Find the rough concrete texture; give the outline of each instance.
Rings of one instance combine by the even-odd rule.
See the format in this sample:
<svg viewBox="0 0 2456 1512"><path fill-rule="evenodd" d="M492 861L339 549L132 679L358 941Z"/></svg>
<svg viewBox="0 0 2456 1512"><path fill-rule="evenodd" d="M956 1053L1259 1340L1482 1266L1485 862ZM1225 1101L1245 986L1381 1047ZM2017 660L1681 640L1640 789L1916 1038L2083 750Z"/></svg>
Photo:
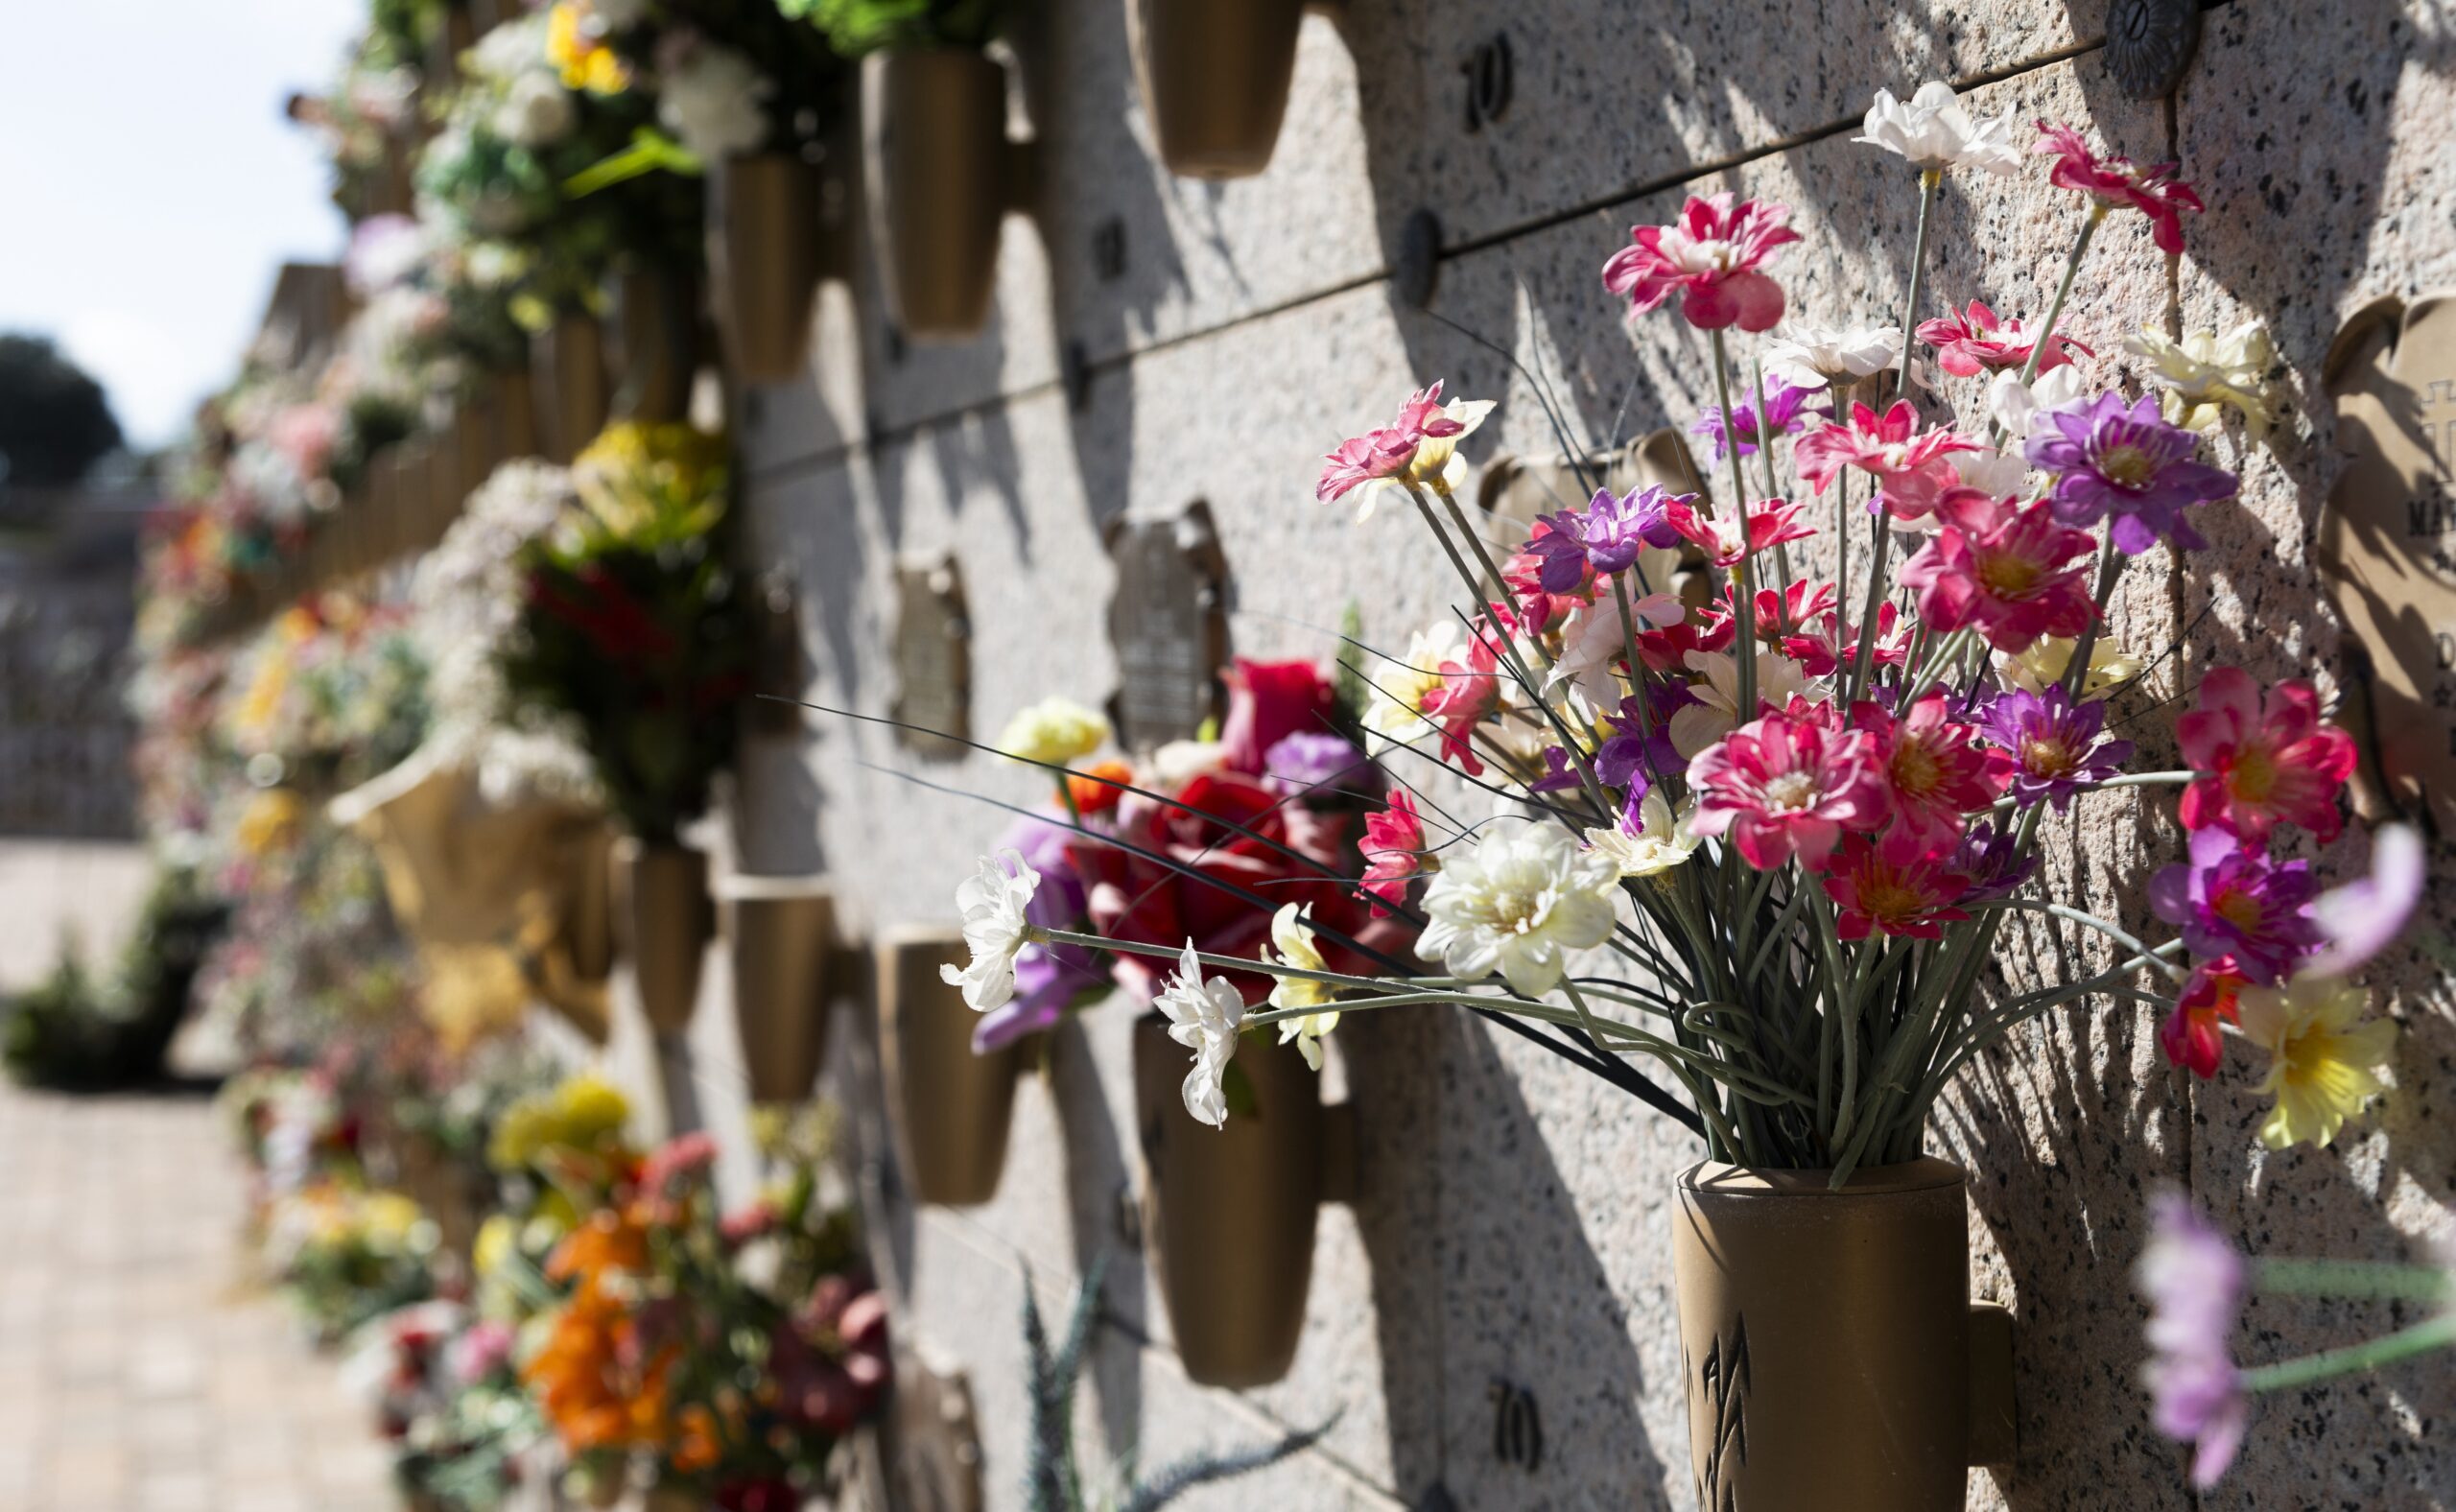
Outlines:
<svg viewBox="0 0 2456 1512"><path fill-rule="evenodd" d="M2180 153L2211 205L2171 268L2135 218L2107 224L2066 319L2114 381L2127 330L2268 318L2282 346L2297 414L2272 453L2218 452L2247 471L2242 503L2209 511L2215 551L2179 566L2162 551L2133 563L2114 605L2121 639L2161 661L2115 712L2157 767L2177 699L2221 657L2276 676L2334 654L2303 548L2329 472L2316 366L2342 315L2372 297L2451 281L2445 20L2418 0L2332 12L2251 0L2212 8L2201 55L2172 105L2122 99L2096 45L2105 7L1842 3L1815 13L1771 0L1637 7L1541 0L1507 11L1377 0L1307 21L1287 130L1268 175L1224 187L1169 180L1152 160L1115 0L1058 0L1017 39L1014 122L1045 144L1040 206L1006 223L997 315L978 343L901 350L861 275L822 298L808 374L748 395L754 548L798 572L813 700L872 716L888 708L896 561L954 552L970 600L975 735L1051 693L1098 703L1116 686L1103 525L1210 503L1234 577L1232 639L1244 654L1323 654L1350 600L1379 647L1446 614L1456 587L1435 547L1395 511L1361 526L1310 499L1319 454L1430 378L1502 403L1469 458L1558 452L1534 386L1482 341L1544 375L1584 445L1688 422L1712 396L1705 342L1668 314L1626 325L1596 273L1633 223L1669 220L1685 193L1730 189L1791 202L1807 241L1779 267L1796 312L1822 322L1898 314L1917 198L1906 168L1850 140L1870 92L1940 74L1975 86L1972 107L2070 120L2143 162ZM1340 1029L1332 1080L1363 1113L1360 1196L1320 1226L1304 1346L1287 1382L1240 1396L1190 1387L1120 1210L1137 1179L1128 1006L1117 1001L1066 1026L1019 1092L1004 1185L982 1209L915 1212L896 1177L870 1025L846 1008L829 1073L903 1330L966 1364L982 1409L992 1506L1021 1505L1019 1299L1027 1265L1052 1311L1096 1257L1108 1262L1108 1312L1081 1429L1092 1452L1157 1461L1340 1415L1320 1451L1188 1507L1692 1507L1668 1269L1669 1178L1697 1152L1678 1126L1525 1043L1451 1015L1370 1015ZM2241 1475L2196 1501L2136 1385L2142 1312L2129 1284L2151 1189L2185 1183L2240 1240L2261 1252L2410 1255L2442 1219L2451 1146L2431 1124L2447 1091L2445 993L2419 952L2396 964L2407 1041L2393 1099L2335 1151L2259 1159L2251 1054L2201 1086L2162 1067L2150 1012L2095 1004L2022 1027L1971 1070L1936 1119L1935 1146L1972 1169L1973 1291L2016 1310L2022 1454L2008 1474L1973 1474L1972 1505L2013 1508L2438 1507L2456 1500L2456 1463L2423 1437L2451 1409L2444 1374L2422 1369L2264 1405ZM1007 821L965 792L1033 803L1038 779L994 760L920 761L878 727L814 714L806 739L765 740L744 759L730 838L743 869L837 876L853 931L949 922L952 887ZM1955 182L1940 198L1923 316L1982 296L2003 313L2042 313L2082 212L2037 174ZM2106 794L2049 833L2058 886L2141 927L2141 884L2178 849L2168 800ZM712 967L686 1075L712 1121L739 1116L721 968ZM1435 311L1481 340L1400 306L1386 279L1406 220L1421 206L1444 223ZM2376 1311L2260 1307L2246 1356L2264 1360L2387 1322ZM1500 30L1514 58L1514 102L1500 121L1469 130L1460 64ZM2015 985L2086 975L2106 954L2007 929L1996 963ZM1544 1429L1535 1465L1495 1455L1496 1401L1529 1392ZM1103 281L1091 251L1105 225L1122 230L1123 272Z"/></svg>

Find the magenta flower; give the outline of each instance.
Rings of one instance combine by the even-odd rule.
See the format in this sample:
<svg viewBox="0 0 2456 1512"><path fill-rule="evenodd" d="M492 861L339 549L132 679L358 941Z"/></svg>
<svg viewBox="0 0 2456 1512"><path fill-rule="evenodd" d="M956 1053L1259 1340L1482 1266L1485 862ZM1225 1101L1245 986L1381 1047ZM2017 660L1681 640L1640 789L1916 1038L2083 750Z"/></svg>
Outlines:
<svg viewBox="0 0 2456 1512"><path fill-rule="evenodd" d="M2202 1079L2213 1078L2223 1055L2223 1022L2237 1022L2239 994L2248 981L2230 957L2197 964L2187 978L2175 1005L2157 1032L2161 1051L2169 1064L2185 1068Z"/></svg>
<svg viewBox="0 0 2456 1512"><path fill-rule="evenodd" d="M1463 463L1453 472L1456 442L1478 426L1494 407L1492 401L1441 401L1442 383L1410 394L1392 424L1348 439L1330 455L1316 488L1317 501L1334 502L1361 487L1359 518L1369 513L1381 492L1408 484L1449 487L1456 484Z"/></svg>
<svg viewBox="0 0 2456 1512"><path fill-rule="evenodd" d="M1442 757L1455 762L1468 776L1479 776L1485 768L1471 744L1473 730L1499 708L1498 653L1490 631L1480 627L1469 643L1467 663L1448 659L1439 666L1440 686L1422 697L1420 714L1439 729Z"/></svg>
<svg viewBox="0 0 2456 1512"><path fill-rule="evenodd" d="M1968 879L1952 871L1942 853L1926 848L1914 837L1897 830L1879 843L1863 835L1853 835L1843 841L1822 882L1825 892L1837 906L1836 933L1844 941L1865 940L1871 933L1920 939L1941 939L1943 925L1970 917L1958 905L1968 892Z"/></svg>
<svg viewBox="0 0 2456 1512"><path fill-rule="evenodd" d="M1386 809L1366 817L1360 851L1367 866L1362 879L1363 889L1379 900L1372 908L1376 917L1386 915L1391 910L1383 905L1404 906L1409 886L1419 877L1438 869L1438 859L1427 854L1423 822L1412 793L1403 788L1392 789Z"/></svg>
<svg viewBox="0 0 2456 1512"><path fill-rule="evenodd" d="M2324 843L2336 838L2342 823L2336 800L2358 761L2355 744L2347 732L2322 721L2318 694L2309 682L2292 679L2274 686L2263 699L2256 682L2240 668L2225 667L2210 671L2201 681L2195 709L2176 721L2182 753L2197 775L2182 796L2179 815L2185 829L2219 828L2249 845L2262 844L2279 822L2297 824Z"/></svg>
<svg viewBox="0 0 2456 1512"><path fill-rule="evenodd" d="M2118 393L2107 393L2090 404L2043 411L2036 416L2024 449L2029 462L2056 476L2052 497L2057 520L2070 526L2088 526L2113 515L2113 544L2128 555L2146 552L2161 537L2170 538L2178 550L2203 550L2208 544L2182 517L2185 507L2233 496L2238 485L2234 475L2193 460L2199 439L2194 433L2161 420L2158 395L2148 393L2129 407Z"/></svg>
<svg viewBox="0 0 2456 1512"><path fill-rule="evenodd" d="M2188 862L2161 868L2151 880L2147 894L2157 917L2178 928L2193 955L2205 959L2232 956L2242 974L2254 983L2270 986L2292 975L2295 964L2324 942L2311 907L2317 887L2307 861L2277 862L2262 851L2246 851L2225 831L2207 829L2191 836Z"/></svg>
<svg viewBox="0 0 2456 1512"><path fill-rule="evenodd" d="M2045 500L2023 506L1974 489L1949 488L1935 508L1942 527L1901 570L1900 581L1917 594L1921 619L1932 630L1948 631L1974 624L1992 646L2008 652L2024 651L2042 637L2077 637L2098 617L2085 564L2097 543L2089 533L2058 526Z"/></svg>
<svg viewBox="0 0 2456 1512"><path fill-rule="evenodd" d="M2385 949L2402 931L2418 906L2426 884L2427 870L2424 843L2417 831L2403 825L2389 825L2373 835L2371 873L2357 881L2327 891L2315 902L2313 912L2328 943L2309 964L2311 971L2341 975L2351 972Z"/></svg>
<svg viewBox="0 0 2456 1512"><path fill-rule="evenodd" d="M1689 198L1676 225L1632 227L1632 245L1616 253L1604 266L1603 282L1610 292L1628 297L1635 313L1658 309L1674 292L1681 294L1683 317L1699 329L1717 330L1736 324L1749 332L1766 331L1782 319L1784 295L1771 277L1759 271L1783 246L1801 239L1787 224L1788 207L1751 200L1735 203L1731 193Z"/></svg>
<svg viewBox="0 0 2456 1512"><path fill-rule="evenodd" d="M2060 685L2038 694L2022 690L2004 693L1991 703L1982 719L1986 737L2011 754L2009 791L2023 806L2049 800L2059 812L2067 811L2073 795L2115 776L2134 749L2132 742L2109 739L2102 732L2106 704L2097 700L2074 702Z"/></svg>
<svg viewBox="0 0 2456 1512"><path fill-rule="evenodd" d="M1907 400L1898 400L1880 416L1867 405L1854 403L1849 423L1812 429L1796 443L1794 457L1802 475L1820 496L1845 466L1856 466L1879 480L1883 504L1898 518L1913 519L1929 513L1942 494L1959 481L1948 458L1955 453L1981 451L1980 444L1945 428L1919 431L1917 413Z"/></svg>
<svg viewBox="0 0 2456 1512"><path fill-rule="evenodd" d="M2202 212L2206 207L2192 188L2176 177L2180 164L2171 162L2139 169L2122 155L2100 156L2074 129L2037 121L2042 137L2035 152L2056 157L2049 182L2090 196L2102 210L2137 209L2151 219L2154 243L2166 254L2179 254L2183 248L2181 211Z"/></svg>
<svg viewBox="0 0 2456 1512"><path fill-rule="evenodd" d="M1666 517L1667 492L1659 484L1633 489L1618 498L1607 489L1597 491L1585 511L1570 509L1539 517L1547 529L1531 537L1525 549L1539 559L1538 583L1545 593L1558 595L1580 587L1590 567L1598 574L1615 574L1631 568L1643 547L1668 548L1681 538ZM1688 494L1676 501L1686 507L1695 496Z"/></svg>
<svg viewBox="0 0 2456 1512"><path fill-rule="evenodd" d="M1691 832L1701 837L1726 834L1751 866L1768 870L1795 858L1806 870L1822 870L1846 831L1872 831L1885 816L1885 797L1869 736L1859 730L1827 730L1808 720L1773 713L1742 726L1696 756L1688 774L1698 806Z"/></svg>
<svg viewBox="0 0 2456 1512"><path fill-rule="evenodd" d="M1966 888L1959 901L1964 906L2008 898L2036 871L2040 859L2034 854L2025 857L2019 854L2017 832L2009 825L1999 831L1991 820L1982 820L1966 830L1949 868L1966 879Z"/></svg>
<svg viewBox="0 0 2456 1512"><path fill-rule="evenodd" d="M1731 436L1726 436L1723 411L1717 406L1707 409L1690 428L1689 434L1712 440L1712 460L1721 462L1734 439L1741 456L1753 455L1770 435L1796 436L1805 427L1807 401L1823 392L1819 389L1797 387L1771 376L1765 378L1759 400L1735 406L1731 414Z"/></svg>
<svg viewBox="0 0 2456 1512"><path fill-rule="evenodd" d="M1796 661L1809 676L1830 676L1857 655L1858 628L1845 626L1838 610L1829 609L1807 619L1800 633L1782 638L1783 654ZM1876 647L1870 651L1873 664L1879 666L1901 666L1907 662L1914 625L1901 619L1897 605L1888 601L1878 607Z"/></svg>
<svg viewBox="0 0 2456 1512"><path fill-rule="evenodd" d="M1938 689L1913 702L1907 715L1899 719L1874 702L1858 702L1851 711L1851 722L1870 735L1896 831L1923 851L1950 845L1960 838L1964 815L1989 808L2003 791L2010 777L2000 759L1976 744L1977 728L1949 719L1947 695Z"/></svg>
<svg viewBox="0 0 2456 1512"><path fill-rule="evenodd" d="M2145 1335L2153 1354L2142 1374L2153 1400L2153 1423L2161 1434L2197 1445L2191 1477L2200 1489L2211 1488L2229 1468L2243 1439L2249 1421L2249 1399L2229 1346L2242 1311L2248 1277L2243 1260L2192 1208L2181 1193L2168 1192L2151 1200L2152 1236L2136 1269L2136 1281L2152 1309Z"/></svg>
<svg viewBox="0 0 2456 1512"><path fill-rule="evenodd" d="M1728 569L1775 545L1811 537L1815 531L1798 522L1803 507L1778 499L1760 500L1749 509L1743 522L1704 514L1684 498L1665 506L1665 516L1676 534L1697 544L1714 565Z"/></svg>
<svg viewBox="0 0 2456 1512"><path fill-rule="evenodd" d="M1926 321L1916 327L1917 340L1938 350L1940 366L1949 374L1966 377L2024 366L2036 343L2019 319L2000 320L1984 302L1973 299L1963 313ZM2093 357L2094 351L2060 333L2050 334L2037 371L2042 373L2070 363L2069 349Z"/></svg>

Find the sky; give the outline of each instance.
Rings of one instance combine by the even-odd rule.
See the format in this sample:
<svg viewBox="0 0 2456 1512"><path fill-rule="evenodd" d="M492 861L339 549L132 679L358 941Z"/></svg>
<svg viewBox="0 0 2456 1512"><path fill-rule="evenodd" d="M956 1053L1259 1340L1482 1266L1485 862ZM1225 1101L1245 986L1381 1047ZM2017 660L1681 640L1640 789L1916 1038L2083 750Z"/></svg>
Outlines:
<svg viewBox="0 0 2456 1512"><path fill-rule="evenodd" d="M346 40L365 11L358 0L0 0L7 43L0 47L0 330L51 336L105 385L123 427L138 446L159 445L181 435L196 402L227 381L255 328L283 260L334 261L345 235L312 141L282 115L291 91L320 88L334 76Z"/></svg>

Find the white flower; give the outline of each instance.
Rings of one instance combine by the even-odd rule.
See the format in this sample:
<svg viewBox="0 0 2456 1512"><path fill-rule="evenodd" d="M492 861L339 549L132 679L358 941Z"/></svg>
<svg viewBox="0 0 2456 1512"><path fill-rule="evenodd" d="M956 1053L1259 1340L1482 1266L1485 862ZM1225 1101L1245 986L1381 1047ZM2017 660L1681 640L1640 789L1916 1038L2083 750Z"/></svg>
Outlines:
<svg viewBox="0 0 2456 1512"><path fill-rule="evenodd" d="M1685 805L1676 816L1658 790L1649 790L1639 806L1640 829L1633 834L1626 826L1626 816L1618 827L1589 829L1585 837L1592 852L1611 862L1623 879L1651 876L1686 862L1701 841L1688 832L1688 821L1693 815L1693 804Z"/></svg>
<svg viewBox="0 0 2456 1512"><path fill-rule="evenodd" d="M993 857L981 857L979 872L959 886L956 898L962 916L962 934L972 957L968 967L941 966L941 978L948 984L960 986L965 1003L980 1013L1004 1005L1015 994L1015 958L1027 942L1026 911L1041 878L1017 850L1009 848Z"/></svg>
<svg viewBox="0 0 2456 1512"><path fill-rule="evenodd" d="M1108 721L1098 712L1062 697L1051 697L1015 714L1001 734L998 744L1001 752L1027 762L1061 767L1096 750L1110 737Z"/></svg>
<svg viewBox="0 0 2456 1512"><path fill-rule="evenodd" d="M1998 650L1991 653L1995 672L2005 688L2042 695L2050 687L2061 686L2077 645L2073 638L2045 636L2019 654ZM2104 633L2092 645L2090 668L2083 680L2081 692L2083 697L2094 697L2139 676L2148 665Z"/></svg>
<svg viewBox="0 0 2456 1512"><path fill-rule="evenodd" d="M567 136L578 123L578 108L571 93L555 75L542 70L528 70L513 80L488 122L495 133L519 146L533 150L553 145Z"/></svg>
<svg viewBox="0 0 2456 1512"><path fill-rule="evenodd" d="M1310 907L1290 903L1279 909L1272 919L1272 938L1278 952L1275 964L1314 972L1330 970L1310 928ZM1319 1039L1335 1029L1340 1014L1334 1009L1279 1021L1281 1045L1294 1040L1312 1070L1320 1071L1324 1060ZM1276 1008L1311 1008L1333 1003L1333 984L1303 978L1278 977L1268 1001Z"/></svg>
<svg viewBox="0 0 2456 1512"><path fill-rule="evenodd" d="M1795 323L1766 350L1764 367L1766 375L1795 387L1825 388L1837 382L1864 378L1895 366L1901 353L1901 329L1868 324L1843 330Z"/></svg>
<svg viewBox="0 0 2456 1512"><path fill-rule="evenodd" d="M1704 678L1689 688L1697 700L1673 712L1667 730L1676 750L1685 758L1691 758L1724 737L1740 721L1737 657L1730 653L1690 650L1685 658L1688 668ZM1783 709L1795 695L1811 702L1823 702L1829 695L1824 685L1809 678L1799 664L1774 651L1760 650L1756 657L1756 696L1760 702Z"/></svg>
<svg viewBox="0 0 2456 1512"><path fill-rule="evenodd" d="M1952 463L1962 484L2000 497L2015 497L2022 492L2030 470L2028 462L2019 453L1985 449L1954 456ZM1932 512L1914 521L1896 521L1897 528L1907 526L1923 526L1932 530L1942 524Z"/></svg>
<svg viewBox="0 0 2456 1512"><path fill-rule="evenodd" d="M1617 714L1623 694L1614 662L1625 660L1633 632L1661 628L1679 623L1686 615L1686 605L1674 593L1659 592L1631 601L1629 622L1625 624L1617 596L1607 590L1592 603L1574 608L1563 624L1561 650L1547 680L1547 689L1569 683L1590 710Z"/></svg>
<svg viewBox="0 0 2456 1512"><path fill-rule="evenodd" d="M2180 344L2149 327L2125 341L2125 351L2153 363L2147 379L2171 392L2167 407L2173 422L2199 432L2214 432L2219 422L2221 405L2232 405L2243 414L2247 432L2255 439L2263 438L2274 422L2272 387L2268 375L2277 359L2274 343L2264 324L2254 319L2221 338L2208 331L2190 333Z"/></svg>
<svg viewBox="0 0 2456 1512"><path fill-rule="evenodd" d="M658 116L687 150L709 165L756 149L767 139L768 126L764 102L774 86L743 53L702 41L680 66L668 70L663 77Z"/></svg>
<svg viewBox="0 0 2456 1512"><path fill-rule="evenodd" d="M1854 140L1895 153L1924 171L1965 166L2000 176L2016 171L2023 154L2013 143L2014 113L2010 109L1992 119L1974 123L1961 106L1949 83L1932 81L1921 86L1909 103L1899 102L1889 90L1879 89L1863 121L1863 134Z"/></svg>
<svg viewBox="0 0 2456 1512"><path fill-rule="evenodd" d="M1469 656L1462 630L1435 628L1415 633L1401 662L1380 661L1368 664L1364 673L1372 692L1363 723L1382 748L1406 743L1432 731L1434 725L1421 713L1425 699L1446 689L1449 679L1441 670L1446 665L1465 666Z"/></svg>
<svg viewBox="0 0 2456 1512"><path fill-rule="evenodd" d="M1499 972L1518 994L1532 996L1551 991L1562 980L1570 952L1596 947L1612 933L1618 871L1611 860L1582 848L1574 835L1560 827L1519 820L1499 820L1486 828L1471 851L1448 859L1428 888L1423 908L1431 921L1416 944L1420 957L1442 961L1452 976L1478 980Z"/></svg>
<svg viewBox="0 0 2456 1512"><path fill-rule="evenodd" d="M1224 1125L1227 1109L1221 1078L1235 1054L1245 1010L1240 992L1225 979L1205 980L1193 940L1189 939L1182 954L1179 974L1157 997L1154 1005L1169 1022L1171 1039L1195 1051L1193 1065L1182 1086L1182 1098L1190 1116L1216 1128Z"/></svg>
<svg viewBox="0 0 2456 1512"><path fill-rule="evenodd" d="M1990 389L1988 402L1991 416L2013 439L2026 438L2040 414L2077 403L2083 400L2083 381L2077 366L2066 365L2041 374L2024 386L2018 370L2008 369L1997 374Z"/></svg>

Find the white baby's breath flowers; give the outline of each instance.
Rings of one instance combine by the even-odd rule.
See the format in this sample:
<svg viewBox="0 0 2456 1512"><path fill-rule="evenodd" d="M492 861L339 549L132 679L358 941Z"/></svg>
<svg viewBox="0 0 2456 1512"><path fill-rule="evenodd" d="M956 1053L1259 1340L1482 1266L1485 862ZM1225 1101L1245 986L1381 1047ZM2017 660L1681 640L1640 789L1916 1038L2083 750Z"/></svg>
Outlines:
<svg viewBox="0 0 2456 1512"><path fill-rule="evenodd" d="M1278 954L1274 964L1318 973L1329 969L1310 926L1311 907L1290 903L1278 910L1272 920L1272 940ZM1335 1008L1280 1021L1281 1045L1294 1041L1311 1067L1317 1072L1323 1067L1322 1037L1334 1030L1340 1015ZM1268 999L1272 1007L1291 1009L1321 1007L1333 1003L1333 984L1305 978L1279 977Z"/></svg>
<svg viewBox="0 0 2456 1512"><path fill-rule="evenodd" d="M1614 862L1582 847L1575 836L1561 827L1520 820L1496 820L1462 856L1452 853L1428 887L1423 908L1430 921L1416 945L1421 958L1441 961L1452 976L1474 981L1500 974L1516 993L1534 998L1559 987L1570 953L1601 945L1613 930L1618 873Z"/></svg>
<svg viewBox="0 0 2456 1512"><path fill-rule="evenodd" d="M961 913L961 932L971 957L966 966L943 965L941 980L959 987L966 1004L980 1013L1005 1005L1016 990L1015 959L1028 940L1027 910L1041 879L1018 850L1009 848L980 860L978 872L960 885L956 898Z"/></svg>
<svg viewBox="0 0 2456 1512"><path fill-rule="evenodd" d="M1614 864L1622 878L1641 878L1659 874L1686 862L1701 842L1688 831L1688 821L1693 815L1693 805L1687 805L1676 815L1658 790L1649 790L1638 807L1640 829L1634 833L1624 827L1588 829L1585 836L1591 851Z"/></svg>
<svg viewBox="0 0 2456 1512"><path fill-rule="evenodd" d="M756 149L767 139L768 125L764 103L774 85L744 53L701 40L680 64L663 73L658 117L688 151L709 165Z"/></svg>
<svg viewBox="0 0 2456 1512"><path fill-rule="evenodd" d="M2211 331L2191 332L2180 343L2148 327L2124 341L2125 351L2151 363L2146 378L2171 394L2166 405L2174 423L2205 434L2218 427L2222 406L2232 405L2243 415L2247 432L2255 441L2264 437L2273 424L2273 388L2268 375L2278 357L2266 325L2254 319L2220 337Z"/></svg>
<svg viewBox="0 0 2456 1512"><path fill-rule="evenodd" d="M2014 111L2008 110L1991 119L1976 122L1964 110L1950 84L1933 80L1920 87L1909 102L1901 102L1888 90L1880 88L1863 121L1863 134L1854 140L1897 154L1923 171L1940 172L1957 166L2002 176L2016 171L2023 155L2013 140Z"/></svg>
<svg viewBox="0 0 2456 1512"><path fill-rule="evenodd" d="M1240 992L1225 979L1205 980L1193 942L1189 938L1182 956L1178 974L1157 997L1153 1005L1169 1020L1171 1039L1194 1051L1194 1062L1183 1084L1182 1097L1188 1112L1196 1121L1221 1128L1228 1113L1222 1078L1235 1054L1245 1010Z"/></svg>
<svg viewBox="0 0 2456 1512"><path fill-rule="evenodd" d="M1846 328L1831 328L1793 322L1766 350L1764 367L1767 376L1798 388L1824 388L1841 382L1866 378L1898 363L1902 340L1899 329L1871 324Z"/></svg>

